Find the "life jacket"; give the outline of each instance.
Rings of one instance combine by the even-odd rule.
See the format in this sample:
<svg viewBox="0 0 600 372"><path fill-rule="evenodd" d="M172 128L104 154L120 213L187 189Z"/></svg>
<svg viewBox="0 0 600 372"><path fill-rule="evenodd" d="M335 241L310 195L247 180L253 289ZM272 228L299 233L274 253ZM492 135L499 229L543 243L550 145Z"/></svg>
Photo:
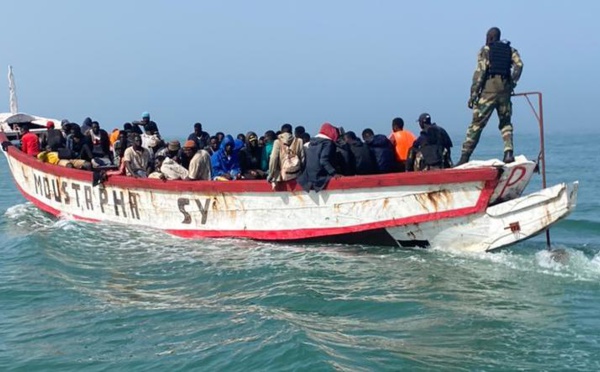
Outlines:
<svg viewBox="0 0 600 372"><path fill-rule="evenodd" d="M416 139L414 135L410 132L405 130L398 130L400 131L393 132L392 135L394 137L395 145L395 149L396 159L399 161L405 161L408 156L408 152L411 147Z"/></svg>
<svg viewBox="0 0 600 372"><path fill-rule="evenodd" d="M489 61L490 65L488 71L488 76L493 76L497 75L507 79L510 77L512 61L512 51L509 43L498 41L489 45Z"/></svg>
<svg viewBox="0 0 600 372"><path fill-rule="evenodd" d="M110 134L109 139L111 147L112 146L114 146L114 143L118 140L120 131L119 130L115 130Z"/></svg>
<svg viewBox="0 0 600 372"><path fill-rule="evenodd" d="M298 153L293 149L297 148L297 143L298 139L294 139L292 143L289 145L281 143L280 149L281 171L281 177L282 181L286 181L294 179L298 176L301 170L302 166Z"/></svg>

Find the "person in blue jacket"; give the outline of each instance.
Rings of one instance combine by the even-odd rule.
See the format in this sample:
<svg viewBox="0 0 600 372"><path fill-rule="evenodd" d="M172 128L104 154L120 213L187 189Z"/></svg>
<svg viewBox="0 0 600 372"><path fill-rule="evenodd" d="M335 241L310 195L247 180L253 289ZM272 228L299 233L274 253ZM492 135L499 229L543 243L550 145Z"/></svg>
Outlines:
<svg viewBox="0 0 600 372"><path fill-rule="evenodd" d="M364 141L368 146L374 155L376 161L378 173L390 173L398 170L398 164L396 160L394 147L390 140L386 136L381 134L375 135L372 129L368 128L362 131L362 136Z"/></svg>
<svg viewBox="0 0 600 372"><path fill-rule="evenodd" d="M233 180L241 178L241 173L240 164L238 156L239 149L236 149L235 143L233 137L230 135L226 135L223 140L218 151L211 156L211 161L213 176L214 180Z"/></svg>

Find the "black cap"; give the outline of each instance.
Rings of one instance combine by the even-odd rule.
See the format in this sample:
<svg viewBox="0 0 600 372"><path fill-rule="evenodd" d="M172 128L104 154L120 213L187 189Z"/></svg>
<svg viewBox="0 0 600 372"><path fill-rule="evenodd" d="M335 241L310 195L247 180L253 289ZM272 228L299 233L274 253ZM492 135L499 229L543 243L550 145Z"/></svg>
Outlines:
<svg viewBox="0 0 600 372"><path fill-rule="evenodd" d="M419 124L431 124L431 118L429 114L427 113L422 113L417 120Z"/></svg>

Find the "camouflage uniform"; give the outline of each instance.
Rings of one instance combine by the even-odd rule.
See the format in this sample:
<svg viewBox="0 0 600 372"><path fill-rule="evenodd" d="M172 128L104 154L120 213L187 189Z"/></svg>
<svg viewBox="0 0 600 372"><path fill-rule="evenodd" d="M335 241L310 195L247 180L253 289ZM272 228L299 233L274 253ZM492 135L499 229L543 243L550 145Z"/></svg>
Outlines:
<svg viewBox="0 0 600 372"><path fill-rule="evenodd" d="M489 60L489 48L487 45L480 49L478 56L477 66L473 76L473 82L471 88L470 104L473 104L473 117L472 122L467 130L466 139L462 146L462 154L468 158L473 152L478 143L482 132L495 108L499 118L499 127L503 139L505 152L513 150L513 127L511 121L512 110L511 95L513 90L521 75L523 63L517 50L511 47L512 74L510 79L506 79L499 76L488 76Z"/></svg>

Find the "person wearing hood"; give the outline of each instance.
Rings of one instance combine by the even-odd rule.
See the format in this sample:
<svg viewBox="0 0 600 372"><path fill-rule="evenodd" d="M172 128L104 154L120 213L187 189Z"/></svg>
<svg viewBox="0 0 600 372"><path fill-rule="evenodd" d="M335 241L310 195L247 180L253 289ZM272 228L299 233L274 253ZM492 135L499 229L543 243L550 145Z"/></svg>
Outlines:
<svg viewBox="0 0 600 372"><path fill-rule="evenodd" d="M85 137L88 133L88 132L92 127L92 120L90 117L86 117L83 122L80 128L81 128L81 132Z"/></svg>
<svg viewBox="0 0 600 372"><path fill-rule="evenodd" d="M338 139L336 142L336 173L346 176L351 176L356 175L356 161L348 143L345 140L345 132L341 126L338 130Z"/></svg>
<svg viewBox="0 0 600 372"><path fill-rule="evenodd" d="M355 169L357 175L366 175L379 173L374 155L366 144L359 139L353 131L349 131L344 136L346 142L355 159Z"/></svg>
<svg viewBox="0 0 600 372"><path fill-rule="evenodd" d="M246 136L246 144L239 154L240 166L244 179L266 179L266 172L261 169L262 153L262 149L258 145L258 138L255 132L248 132Z"/></svg>
<svg viewBox="0 0 600 372"><path fill-rule="evenodd" d="M398 170L398 166L395 157L395 152L392 143L385 135L381 134L375 135L372 129L368 128L362 131L362 135L364 142L369 146L375 157L378 169L378 173L390 173Z"/></svg>
<svg viewBox="0 0 600 372"><path fill-rule="evenodd" d="M269 161L269 167L267 180L270 182L279 182L288 181L297 178L304 166L305 158L303 143L302 139L294 137L291 132L292 128L290 124L283 124L281 131L274 143Z"/></svg>
<svg viewBox="0 0 600 372"><path fill-rule="evenodd" d="M235 141L231 135L227 135L223 139L218 151L211 156L211 162L213 174L212 175L215 180L231 180L240 179L242 175L241 173L239 159L236 150Z"/></svg>
<svg viewBox="0 0 600 372"><path fill-rule="evenodd" d="M73 136L78 133L83 135L81 130L81 126L78 125L80 124L74 123L70 123L69 130L69 132L66 138L66 148L70 149L71 151L73 148Z"/></svg>
<svg viewBox="0 0 600 372"><path fill-rule="evenodd" d="M337 128L329 123L324 123L321 127L318 134L311 140L310 144L305 153L306 164L304 169L297 179L298 184L306 191L314 190L317 192L325 188L332 177L340 177L336 173L335 163L336 151L336 142L339 134Z"/></svg>

